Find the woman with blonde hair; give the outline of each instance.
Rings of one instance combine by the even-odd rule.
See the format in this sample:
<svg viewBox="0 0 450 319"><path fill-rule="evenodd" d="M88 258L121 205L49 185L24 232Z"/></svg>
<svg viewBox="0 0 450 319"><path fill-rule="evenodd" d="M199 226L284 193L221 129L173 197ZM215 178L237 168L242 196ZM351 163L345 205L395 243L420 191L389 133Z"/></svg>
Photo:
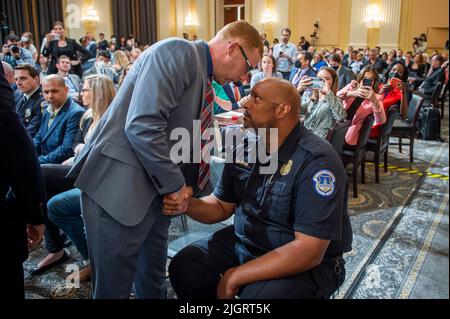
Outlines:
<svg viewBox="0 0 450 319"><path fill-rule="evenodd" d="M130 63L130 61L126 53L120 50L116 50L113 55L115 63L113 67L115 75L114 80L115 83L118 84L119 80L123 73L125 69Z"/></svg>
<svg viewBox="0 0 450 319"><path fill-rule="evenodd" d="M45 224L50 223L52 227L56 227L64 231L64 232L76 247L82 258L84 267L80 272L80 281L85 281L89 280L91 272L89 264L89 258L84 223L81 215L80 198L81 193L79 189L72 189L52 197L47 204L48 210L48 220ZM103 115L104 115L116 95L114 84L110 78L104 75L94 75L86 77L82 91L83 104L89 108L82 118L79 131L74 144L74 151L76 157L79 154L84 146L89 140ZM62 263L67 260L67 256L64 250L63 241L57 235L52 240L52 251L56 251L47 255L35 268L30 271L30 275L34 276L41 274L52 267ZM54 297L58 297L62 294L70 294L71 292L64 291L65 287L57 287L53 293ZM70 165L73 163L73 159L63 164Z"/></svg>
<svg viewBox="0 0 450 319"><path fill-rule="evenodd" d="M329 130L338 122L346 118L346 113L340 100L336 95L339 84L339 78L335 70L329 67L323 67L316 76L323 81L323 87L313 87L311 98L302 99L301 110L301 114L305 115L304 126L317 135L325 138ZM313 85L312 79L308 77L304 77L300 82L300 86L303 86L305 89Z"/></svg>

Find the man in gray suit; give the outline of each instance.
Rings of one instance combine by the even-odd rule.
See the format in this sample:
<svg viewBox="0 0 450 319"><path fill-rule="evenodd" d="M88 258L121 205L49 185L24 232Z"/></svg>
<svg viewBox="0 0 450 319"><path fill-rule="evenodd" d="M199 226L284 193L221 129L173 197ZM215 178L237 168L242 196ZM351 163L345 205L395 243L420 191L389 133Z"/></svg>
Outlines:
<svg viewBox="0 0 450 319"><path fill-rule="evenodd" d="M342 65L341 58L338 54L333 54L329 59L329 63L332 68L338 73L339 81L339 90L343 89L345 87L349 84L351 83L351 81L355 79L355 76L352 71L348 68Z"/></svg>
<svg viewBox="0 0 450 319"><path fill-rule="evenodd" d="M199 175L199 166L183 164L181 168L171 160L170 149L177 141L170 141L171 131L179 127L193 133L193 120L198 120L212 105L210 84L213 79L221 84L238 80L259 63L263 53L263 46L257 30L247 22L239 21L226 26L208 44L202 41L192 42L181 39L168 39L155 44L141 55L128 74L115 99L93 133L91 140L78 157L70 175L79 175L75 185L82 190L82 206L85 223L92 270L93 298L129 298L133 283L137 298L166 298L165 280L168 230L170 218L162 214L161 202L164 196L178 199L187 201L190 194L189 186L196 188L204 170Z"/></svg>

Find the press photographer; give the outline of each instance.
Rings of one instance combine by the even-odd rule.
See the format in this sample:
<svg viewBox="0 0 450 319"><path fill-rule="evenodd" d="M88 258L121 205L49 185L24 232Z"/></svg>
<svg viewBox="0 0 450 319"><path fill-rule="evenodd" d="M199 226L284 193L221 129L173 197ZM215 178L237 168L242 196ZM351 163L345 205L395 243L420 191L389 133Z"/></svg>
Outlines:
<svg viewBox="0 0 450 319"><path fill-rule="evenodd" d="M6 44L4 44L2 48L2 52L0 56L0 60L4 61L8 63L14 67L18 65L25 64L25 63L34 64L31 52L26 49L19 47L19 42L20 38L15 35L10 35L6 37Z"/></svg>
<svg viewBox="0 0 450 319"><path fill-rule="evenodd" d="M415 37L414 40L413 44L414 52L417 53L425 53L427 49L427 37L425 34L421 34L419 37Z"/></svg>

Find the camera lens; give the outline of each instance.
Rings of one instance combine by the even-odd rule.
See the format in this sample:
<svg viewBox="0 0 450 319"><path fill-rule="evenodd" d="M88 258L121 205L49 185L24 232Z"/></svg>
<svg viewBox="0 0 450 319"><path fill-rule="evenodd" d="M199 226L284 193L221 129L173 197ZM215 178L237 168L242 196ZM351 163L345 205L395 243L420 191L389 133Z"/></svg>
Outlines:
<svg viewBox="0 0 450 319"><path fill-rule="evenodd" d="M17 46L11 46L10 49L12 53L19 53L20 51L19 47Z"/></svg>

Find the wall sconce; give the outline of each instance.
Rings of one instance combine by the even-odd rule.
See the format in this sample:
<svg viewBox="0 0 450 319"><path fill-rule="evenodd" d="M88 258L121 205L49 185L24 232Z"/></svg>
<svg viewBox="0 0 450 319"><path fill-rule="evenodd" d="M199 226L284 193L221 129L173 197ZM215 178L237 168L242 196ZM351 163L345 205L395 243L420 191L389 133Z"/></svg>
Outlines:
<svg viewBox="0 0 450 319"><path fill-rule="evenodd" d="M86 15L82 16L82 21L87 24L92 24L94 25L100 22L98 21L100 20L96 10L91 6L89 6L86 12Z"/></svg>
<svg viewBox="0 0 450 319"><path fill-rule="evenodd" d="M193 28L198 26L198 21L196 17L191 13L189 13L185 18L185 26L188 28Z"/></svg>
<svg viewBox="0 0 450 319"><path fill-rule="evenodd" d="M275 17L273 13L268 9L267 8L263 14L261 22L263 26L270 27L275 21Z"/></svg>
<svg viewBox="0 0 450 319"><path fill-rule="evenodd" d="M372 4L367 7L366 12L366 17L365 21L367 29L368 28L380 28L380 24L383 20L381 14L380 8L376 4Z"/></svg>

